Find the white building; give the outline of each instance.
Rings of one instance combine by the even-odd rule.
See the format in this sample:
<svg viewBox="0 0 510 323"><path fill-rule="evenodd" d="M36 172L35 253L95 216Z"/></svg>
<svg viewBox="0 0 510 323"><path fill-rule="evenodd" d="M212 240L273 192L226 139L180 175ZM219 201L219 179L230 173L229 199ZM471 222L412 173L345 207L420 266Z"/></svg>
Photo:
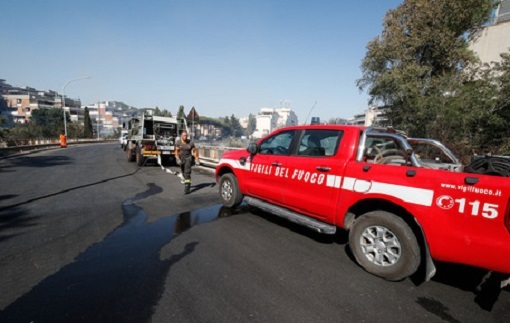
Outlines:
<svg viewBox="0 0 510 323"><path fill-rule="evenodd" d="M483 63L500 62L501 60L500 53L509 53L510 47L510 0L506 0L501 2L496 13L494 23L482 29L475 39L470 45L469 48L475 52Z"/></svg>
<svg viewBox="0 0 510 323"><path fill-rule="evenodd" d="M366 110L363 113L355 115L353 118L349 119L349 124L365 126L382 125L387 121L387 118L385 117L386 107L375 106L371 106Z"/></svg>
<svg viewBox="0 0 510 323"><path fill-rule="evenodd" d="M277 126L279 128L289 126L297 125L298 123L298 119L296 114L289 108L282 108L278 109L274 109L278 115Z"/></svg>
<svg viewBox="0 0 510 323"><path fill-rule="evenodd" d="M256 128L253 134L252 133L252 138L260 138L266 135L279 128L287 126L298 125L298 120L297 115L289 108L282 108L278 109L268 108L261 108L260 112L256 116Z"/></svg>
<svg viewBox="0 0 510 323"><path fill-rule="evenodd" d="M239 119L239 122L242 128L246 129L248 127L249 121L249 117L243 117Z"/></svg>

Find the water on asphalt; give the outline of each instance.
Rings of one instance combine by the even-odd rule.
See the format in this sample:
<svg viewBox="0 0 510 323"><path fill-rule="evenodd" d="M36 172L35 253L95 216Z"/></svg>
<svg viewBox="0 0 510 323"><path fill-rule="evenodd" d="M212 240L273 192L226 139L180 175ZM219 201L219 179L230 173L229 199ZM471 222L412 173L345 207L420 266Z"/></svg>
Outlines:
<svg viewBox="0 0 510 323"><path fill-rule="evenodd" d="M171 266L192 252L198 243L188 244L181 253L164 260L160 260L160 250L174 238L194 226L232 215L231 209L217 205L165 217L151 223L146 223L147 215L144 210L136 205L136 201L161 192L163 189L154 184L148 184L148 189L132 198L125 200L122 205L124 223L112 232L102 241L91 246L70 264L62 268L55 274L45 279L30 291L8 306L4 311L0 311L0 322L12 322L107 321L148 321L163 292L164 283ZM243 208L239 208L236 213L243 212Z"/></svg>

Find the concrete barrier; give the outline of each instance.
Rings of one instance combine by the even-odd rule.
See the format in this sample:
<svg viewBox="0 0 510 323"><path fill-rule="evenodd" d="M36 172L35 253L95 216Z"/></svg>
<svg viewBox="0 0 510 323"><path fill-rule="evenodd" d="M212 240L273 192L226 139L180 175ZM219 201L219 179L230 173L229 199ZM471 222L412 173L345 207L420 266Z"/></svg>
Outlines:
<svg viewBox="0 0 510 323"><path fill-rule="evenodd" d="M29 140L21 141L23 144L7 147L0 148L0 159L11 156L16 155L24 154L41 150L57 148L60 147L60 143L58 139L40 139L38 140ZM68 139L67 145L85 144L96 143L110 143L116 141L118 142L118 139L104 140L78 139Z"/></svg>

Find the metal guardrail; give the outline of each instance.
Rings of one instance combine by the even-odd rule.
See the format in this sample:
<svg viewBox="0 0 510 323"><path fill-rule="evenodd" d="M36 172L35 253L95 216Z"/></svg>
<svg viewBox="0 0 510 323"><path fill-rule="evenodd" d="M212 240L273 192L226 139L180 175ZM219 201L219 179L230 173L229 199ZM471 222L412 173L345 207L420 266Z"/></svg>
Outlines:
<svg viewBox="0 0 510 323"><path fill-rule="evenodd" d="M24 154L35 151L48 149L51 148L55 148L60 146L59 140L55 139L53 140L34 140L35 144L25 145L20 145L0 148L0 159L14 155ZM86 144L93 143L109 143L113 141L118 141L118 139L107 140L75 139L68 139L67 145Z"/></svg>
<svg viewBox="0 0 510 323"><path fill-rule="evenodd" d="M224 152L232 150L246 149L244 148L225 147L215 146L201 146L197 145L198 152L200 157L201 164L211 167L216 167Z"/></svg>

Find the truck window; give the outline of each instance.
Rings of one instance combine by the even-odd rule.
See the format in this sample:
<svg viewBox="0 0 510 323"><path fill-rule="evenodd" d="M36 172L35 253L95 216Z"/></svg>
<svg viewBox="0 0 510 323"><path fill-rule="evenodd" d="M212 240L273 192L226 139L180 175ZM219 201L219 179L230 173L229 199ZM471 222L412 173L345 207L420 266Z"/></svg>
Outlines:
<svg viewBox="0 0 510 323"><path fill-rule="evenodd" d="M289 155L290 146L295 133L295 131L287 131L285 132L279 133L264 140L260 145L260 153L262 154Z"/></svg>
<svg viewBox="0 0 510 323"><path fill-rule="evenodd" d="M405 157L404 150L400 147L399 143L392 138L372 138L368 137L366 141L365 149L364 154L364 161L369 162L380 164L401 165L405 164Z"/></svg>
<svg viewBox="0 0 510 323"><path fill-rule="evenodd" d="M343 132L338 130L321 130L316 129L312 130L306 130L301 139L297 154L300 156L332 156L336 154Z"/></svg>

